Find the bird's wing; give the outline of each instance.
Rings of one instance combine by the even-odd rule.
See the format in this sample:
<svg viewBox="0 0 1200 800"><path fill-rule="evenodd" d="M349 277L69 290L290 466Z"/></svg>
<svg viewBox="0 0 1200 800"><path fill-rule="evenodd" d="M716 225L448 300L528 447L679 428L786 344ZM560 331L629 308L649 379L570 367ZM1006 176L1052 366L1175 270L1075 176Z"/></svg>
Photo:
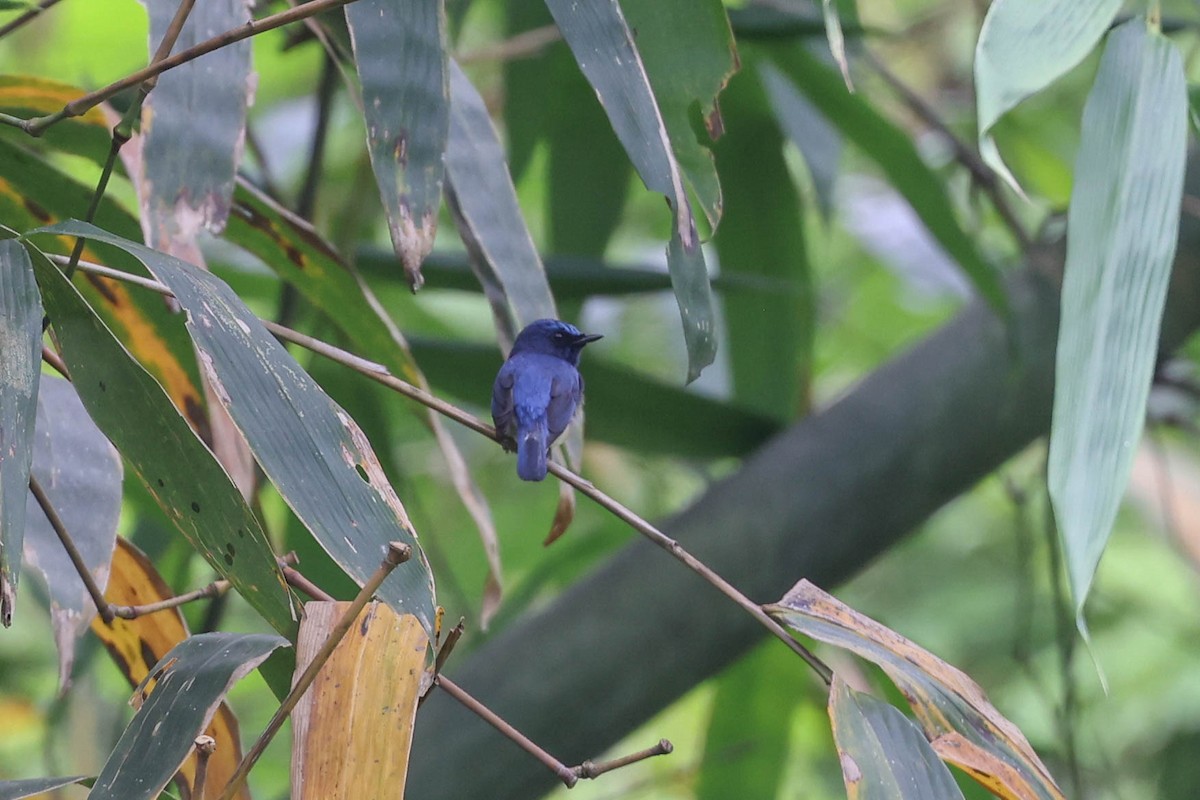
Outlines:
<svg viewBox="0 0 1200 800"><path fill-rule="evenodd" d="M549 404L547 410L547 420L551 442L561 435L571 421L582 398L583 381L577 370L570 365L563 362L564 369L559 370L552 379Z"/></svg>
<svg viewBox="0 0 1200 800"><path fill-rule="evenodd" d="M513 393L515 374L512 362L508 361L503 365L494 382L491 405L491 411L494 424L501 437L512 439L515 432Z"/></svg>

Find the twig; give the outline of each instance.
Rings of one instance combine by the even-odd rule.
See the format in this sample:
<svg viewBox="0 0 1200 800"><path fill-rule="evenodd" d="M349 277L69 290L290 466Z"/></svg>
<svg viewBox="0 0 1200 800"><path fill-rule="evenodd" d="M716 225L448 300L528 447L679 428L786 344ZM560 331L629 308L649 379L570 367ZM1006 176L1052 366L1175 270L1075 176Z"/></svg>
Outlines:
<svg viewBox="0 0 1200 800"><path fill-rule="evenodd" d="M1031 238L1009 203L995 173L976 152L955 134L932 107L868 50L864 48L862 53L866 61L900 98L911 111L927 125L936 131L950 144L956 159L969 173L974 181L988 196L997 212L1016 240L1022 251L1028 250L1032 244Z"/></svg>
<svg viewBox="0 0 1200 800"><path fill-rule="evenodd" d="M458 624L448 633L444 644L438 649L432 669L428 674L428 685L424 685L426 678L422 679L423 690L418 701L418 709L423 705L429 695L432 688L437 684L437 680L444 666L446 661L464 632L464 619L460 618Z"/></svg>
<svg viewBox="0 0 1200 800"><path fill-rule="evenodd" d="M240 789L248 774L320 671L367 603L394 569L411 557L411 547L400 542L390 542L386 556L380 566L365 584L332 630L324 643L297 679L262 733L240 763L220 796L220 800L230 800Z"/></svg>
<svg viewBox="0 0 1200 800"><path fill-rule="evenodd" d="M0 113L0 123L13 125L34 136L38 136L50 126L64 119L78 116L115 95L161 73L226 46L277 28L347 4L354 0L312 0L294 8L257 20L253 20L242 26L225 32L135 72L111 84L68 103L59 111L49 115L24 120Z"/></svg>
<svg viewBox="0 0 1200 800"><path fill-rule="evenodd" d="M465 707L487 722L553 772L569 788L573 787L579 779L575 772L529 739L500 717L446 677L439 675L434 683Z"/></svg>
<svg viewBox="0 0 1200 800"><path fill-rule="evenodd" d="M549 462L549 472L581 492L680 561L741 607L814 669L827 684L832 683L832 669L795 639L759 605L753 602L723 578L692 555L676 541L577 474L554 462ZM386 368L322 341L263 319L262 324L277 337L296 344L344 365L414 400L499 443L500 439L494 428L463 410L387 372ZM169 288L158 282L138 277L135 283L170 296ZM117 270L102 268L95 273L120 279L135 277Z"/></svg>
<svg viewBox="0 0 1200 800"><path fill-rule="evenodd" d="M98 613L106 624L111 624L115 614L105 599L94 578L66 529L63 522L36 478L30 473L29 480L30 489L60 541L94 603Z"/></svg>
<svg viewBox="0 0 1200 800"><path fill-rule="evenodd" d="M194 745L197 757L195 775L190 795L197 800L203 800L206 786L207 772L210 757L216 750L216 740L211 736L202 734L195 739Z"/></svg>
<svg viewBox="0 0 1200 800"><path fill-rule="evenodd" d="M538 55L548 46L562 40L562 35L557 25L550 24L517 34L503 41L478 48L458 55L457 59L460 64L466 64L491 61L510 61L534 57Z"/></svg>
<svg viewBox="0 0 1200 800"><path fill-rule="evenodd" d="M306 577L290 566L283 566L282 571L286 582L291 586L303 592L311 598L315 600L328 601L333 601L335 598L313 583Z"/></svg>
<svg viewBox="0 0 1200 800"><path fill-rule="evenodd" d="M213 582L202 588L157 602L142 605L130 606L109 604L114 616L124 619L131 619L169 609L176 608L187 603L206 598L215 598L227 592L230 587L228 580L221 579Z"/></svg>
<svg viewBox="0 0 1200 800"><path fill-rule="evenodd" d="M594 779L607 772L633 764L652 757L673 753L673 746L671 742L664 738L655 745L651 747L619 758L597 764L589 759L573 770L580 778Z"/></svg>
<svg viewBox="0 0 1200 800"><path fill-rule="evenodd" d="M62 359L52 350L43 344L42 349L42 359L60 374L65 379L70 380L70 376L69 371Z"/></svg>
<svg viewBox="0 0 1200 800"><path fill-rule="evenodd" d="M42 13L61 1L59 0L41 0L37 7L27 11L11 21L0 27L0 39L34 19Z"/></svg>

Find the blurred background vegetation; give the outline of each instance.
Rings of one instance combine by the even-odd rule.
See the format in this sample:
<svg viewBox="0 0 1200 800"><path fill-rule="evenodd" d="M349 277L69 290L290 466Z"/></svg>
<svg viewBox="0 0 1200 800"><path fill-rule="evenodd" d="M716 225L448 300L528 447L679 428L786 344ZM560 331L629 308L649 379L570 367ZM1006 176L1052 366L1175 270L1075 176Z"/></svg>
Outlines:
<svg viewBox="0 0 1200 800"><path fill-rule="evenodd" d="M776 430L834 402L871 371L950 319L967 301L971 283L938 246L878 162L793 92L769 99L758 65L777 36L807 39L816 53L824 47L819 7L783 2L813 22L808 31L762 34L748 8L730 2L744 66L721 98L727 137L715 146L728 226L705 248L722 312L718 358L685 392L715 401L676 421L687 360L662 255L670 221L660 196L644 191L561 40L528 48L511 36L550 23L518 0L448 0L453 49L488 104L507 146L521 205L564 317L606 338L583 359L590 392L583 475L649 520L677 512ZM1192 798L1200 795L1200 617L1196 616L1200 546L1200 468L1192 408L1165 390L1151 400L1167 424L1151 426L1089 606L1093 643L1091 655L1058 625L1061 595L1044 488L1045 445L1039 442L957 499L843 586L823 588L971 674L1029 738L1069 794L1094 798ZM478 624L487 560L431 439L399 397L340 368L301 354L296 356L366 430L422 537L449 620L465 615L469 631L455 659L554 598L634 538L622 524L583 500L566 538L542 548L558 497L555 485L517 482L511 458L483 438L452 430L497 519L506 587L504 605L485 633ZM572 789L573 798L841 797L844 791L819 683L775 643L767 642L654 717L611 749L616 755L668 737L676 752ZM485 417L492 376L500 361L493 318L445 214L423 291L413 296L396 267L366 154L361 118L340 84L332 99L329 132L313 223L341 252L352 256L412 345L436 392ZM943 133L933 129L875 68L852 54L862 44L964 141L974 141L971 58L986 4L930 0L862 0L858 25L849 25L856 96L903 131L938 178L978 249L992 261L1016 269L1020 250L987 202L981 202ZM124 682L94 642L85 642L72 693L57 699L54 649L40 597L26 589L13 628L0 636L0 778L96 771L129 715ZM257 80L245 175L292 205L306 178L324 60L320 47L287 29L253 39ZM0 40L0 73L40 75L87 88L103 85L146 63L147 14L134 0L69 0L18 33ZM1052 228L1069 195L1080 110L1097 61L1093 55L1061 82L1004 118L997 132L1003 153L1034 199L1013 204L1028 231ZM129 476L120 532L148 552L177 592L207 583L211 575ZM283 290L274 271L214 238L203 245L210 264L262 317L277 317ZM261 500L268 531L282 548L299 551L306 573L327 588L346 585L269 488ZM238 685L231 700L244 732L258 730L274 708L266 687L256 676ZM287 796L287 743L281 737L251 778L256 797ZM195 631L218 612L223 629L258 630L264 626L236 597L220 612L194 605L185 610ZM1173 38L1194 55L1198 7L1182 0L1162 6L1185 25ZM339 332L319 312L299 303L295 325L336 342ZM86 186L99 172L91 161L57 155L54 162ZM884 692L888 682L850 661L834 664ZM133 187L118 177L108 193L136 211ZM793 135L827 148L805 158ZM755 326L756 310L770 307L772 329ZM733 434L722 429L734 413L746 422ZM1193 343L1182 353L1186 372L1197 352ZM967 797L986 796L965 780Z"/></svg>

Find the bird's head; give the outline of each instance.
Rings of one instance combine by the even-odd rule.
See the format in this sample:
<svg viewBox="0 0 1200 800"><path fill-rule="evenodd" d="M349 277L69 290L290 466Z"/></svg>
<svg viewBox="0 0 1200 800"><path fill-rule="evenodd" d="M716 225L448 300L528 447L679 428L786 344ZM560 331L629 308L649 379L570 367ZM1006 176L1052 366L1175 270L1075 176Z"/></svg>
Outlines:
<svg viewBox="0 0 1200 800"><path fill-rule="evenodd" d="M524 352L533 352L556 356L565 360L574 365L578 365L581 350L587 344L603 337L598 334L584 334L571 324L556 319L541 319L531 323L522 330L513 345L512 354Z"/></svg>

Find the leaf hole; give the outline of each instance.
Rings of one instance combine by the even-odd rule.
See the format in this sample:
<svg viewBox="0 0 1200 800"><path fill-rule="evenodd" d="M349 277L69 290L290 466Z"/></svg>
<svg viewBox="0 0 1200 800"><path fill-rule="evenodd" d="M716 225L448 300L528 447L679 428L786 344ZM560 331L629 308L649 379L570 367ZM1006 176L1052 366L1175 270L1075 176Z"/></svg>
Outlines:
<svg viewBox="0 0 1200 800"><path fill-rule="evenodd" d="M356 464L355 467L356 471L361 479L366 483L370 484L371 482L369 477L364 467L360 464Z"/></svg>
<svg viewBox="0 0 1200 800"><path fill-rule="evenodd" d="M194 501L189 505L194 513L200 513L200 506L198 502Z"/></svg>

